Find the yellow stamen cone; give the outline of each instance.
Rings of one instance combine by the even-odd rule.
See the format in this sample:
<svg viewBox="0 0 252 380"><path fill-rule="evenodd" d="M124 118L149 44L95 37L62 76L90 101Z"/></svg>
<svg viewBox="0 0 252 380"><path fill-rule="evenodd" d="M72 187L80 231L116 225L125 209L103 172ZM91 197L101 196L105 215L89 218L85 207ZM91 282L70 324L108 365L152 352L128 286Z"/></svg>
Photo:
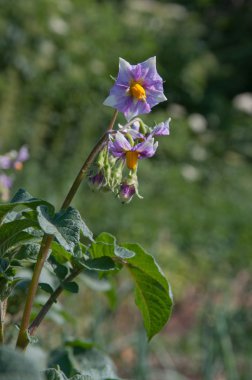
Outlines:
<svg viewBox="0 0 252 380"><path fill-rule="evenodd" d="M135 170L137 168L137 164L139 153L135 151L127 151L126 154L126 161L127 167L131 170Z"/></svg>

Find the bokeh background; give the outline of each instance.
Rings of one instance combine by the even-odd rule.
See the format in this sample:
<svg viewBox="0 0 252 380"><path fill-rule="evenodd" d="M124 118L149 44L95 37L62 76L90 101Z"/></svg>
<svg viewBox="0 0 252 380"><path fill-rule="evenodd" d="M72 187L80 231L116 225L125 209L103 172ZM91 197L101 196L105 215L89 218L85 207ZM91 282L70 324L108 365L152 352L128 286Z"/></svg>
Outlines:
<svg viewBox="0 0 252 380"><path fill-rule="evenodd" d="M160 139L158 154L153 159L142 162L139 168L140 190L144 200L135 199L128 205L123 205L110 193L92 193L84 183L73 205L79 208L87 223L96 234L105 231L115 234L121 242L137 241L153 254L161 264L173 288L175 306L171 320L161 333L147 344L138 312L134 305L131 284L126 274L116 285L117 297L111 294L108 301L101 285L95 294L84 283L77 302L73 295L62 300L67 304L68 317L58 329L49 320L40 334L43 348L55 348L68 333L95 340L110 354L117 365L119 375L123 378L145 380L250 380L252 371L252 281L251 277L252 261L252 178L251 174L252 150L252 2L244 0L181 0L177 2L149 0L108 1L88 0L0 0L0 154L25 144L30 150L30 159L16 179L12 193L21 186L37 197L45 197L58 207L88 152L109 123L113 110L102 105L113 82L109 75L117 76L119 56L134 64L156 55L158 71L165 80L165 91L168 101L156 107L151 114L143 118L150 125L172 117L170 137Z"/></svg>

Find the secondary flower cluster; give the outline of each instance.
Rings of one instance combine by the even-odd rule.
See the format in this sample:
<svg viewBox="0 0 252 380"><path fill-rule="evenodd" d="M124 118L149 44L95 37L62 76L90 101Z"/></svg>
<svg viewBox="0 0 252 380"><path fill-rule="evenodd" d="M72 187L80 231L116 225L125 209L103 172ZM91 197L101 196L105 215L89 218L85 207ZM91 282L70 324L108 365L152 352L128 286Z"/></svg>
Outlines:
<svg viewBox="0 0 252 380"><path fill-rule="evenodd" d="M124 203L128 203L135 195L142 199L138 191L138 185L137 170L139 160L152 157L155 153L158 146L158 142L154 140L156 136L162 136L169 135L169 124L170 120L161 123L152 128L145 125L141 119L139 118L133 120L124 126L119 125L118 130L110 134L108 142L99 155L96 163L91 170L89 176L89 183L92 189L112 190Z"/></svg>
<svg viewBox="0 0 252 380"><path fill-rule="evenodd" d="M13 183L13 178L12 174L13 170L18 171L22 170L24 161L28 160L29 156L28 150L26 146L22 146L19 151L13 150L9 152L4 155L0 155L0 197L3 201L7 201L9 198L10 189Z"/></svg>
<svg viewBox="0 0 252 380"><path fill-rule="evenodd" d="M137 169L139 160L152 157L155 153L158 146L158 142L154 140L156 136L160 136L169 135L169 120L161 123L152 128L145 125L138 115L150 112L152 107L166 100L163 90L163 81L157 72L156 67L156 57L152 57L144 62L136 65L131 65L120 57L119 64L119 74L104 104L114 108L123 113L128 122L125 126L120 125L117 131L111 132L108 142L99 154L97 162L91 169L89 176L89 183L92 189L112 190L124 202L129 202L135 194L141 198L138 191Z"/></svg>

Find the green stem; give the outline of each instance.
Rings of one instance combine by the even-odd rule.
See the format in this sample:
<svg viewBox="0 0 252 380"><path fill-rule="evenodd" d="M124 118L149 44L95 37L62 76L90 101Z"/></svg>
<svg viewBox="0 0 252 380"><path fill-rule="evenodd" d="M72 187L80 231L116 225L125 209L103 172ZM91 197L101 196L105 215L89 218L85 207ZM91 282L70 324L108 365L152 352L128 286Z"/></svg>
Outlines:
<svg viewBox="0 0 252 380"><path fill-rule="evenodd" d="M30 321L30 317L32 309L33 302L35 297L38 285L41 272L44 264L48 256L49 251L51 244L53 240L53 236L45 234L42 241L37 261L35 265L33 274L31 282L29 287L24 310L21 323L18 337L16 346L21 349L25 349L29 343L28 336L28 329ZM96 156L102 148L108 136L107 132L112 130L119 111L115 111L111 121L108 127L106 132L97 143L94 147L85 161L75 180L66 197L62 205L61 209L65 209L69 206L79 187L81 182L90 166L94 160Z"/></svg>
<svg viewBox="0 0 252 380"><path fill-rule="evenodd" d="M34 299L37 289L41 272L44 264L47 258L51 243L53 240L53 236L45 234L42 241L37 261L35 265L31 282L29 287L22 319L16 346L23 349L28 345L29 341L27 331L29 325L31 312Z"/></svg>
<svg viewBox="0 0 252 380"><path fill-rule="evenodd" d="M7 299L0 301L0 345L4 344L4 325L6 313L7 307Z"/></svg>
<svg viewBox="0 0 252 380"><path fill-rule="evenodd" d="M115 111L109 126L106 132L96 144L90 153L79 172L63 203L61 207L61 209L65 209L69 206L79 187L79 186L83 179L87 171L94 160L96 156L100 151L102 148L104 143L107 139L108 135L107 132L111 131L113 128L116 118L118 114L118 111Z"/></svg>

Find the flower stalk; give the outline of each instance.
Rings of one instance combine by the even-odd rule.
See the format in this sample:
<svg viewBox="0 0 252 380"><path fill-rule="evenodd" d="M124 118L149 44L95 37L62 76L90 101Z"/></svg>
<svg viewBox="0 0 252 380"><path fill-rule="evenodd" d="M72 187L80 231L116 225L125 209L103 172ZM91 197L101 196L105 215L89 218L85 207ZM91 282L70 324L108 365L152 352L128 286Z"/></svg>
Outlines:
<svg viewBox="0 0 252 380"><path fill-rule="evenodd" d="M16 346L17 347L23 350L26 348L29 343L28 330L33 303L36 293L38 285L41 272L45 262L48 256L50 247L53 240L53 236L45 234L42 241L37 261L35 265L31 282L29 287L24 310L23 314ZM65 209L69 206L79 187L87 171L93 162L97 154L99 153L108 137L108 132L112 130L119 111L116 110L113 115L112 119L108 127L106 132L100 139L96 144L85 161L66 197L62 205L61 209Z"/></svg>

